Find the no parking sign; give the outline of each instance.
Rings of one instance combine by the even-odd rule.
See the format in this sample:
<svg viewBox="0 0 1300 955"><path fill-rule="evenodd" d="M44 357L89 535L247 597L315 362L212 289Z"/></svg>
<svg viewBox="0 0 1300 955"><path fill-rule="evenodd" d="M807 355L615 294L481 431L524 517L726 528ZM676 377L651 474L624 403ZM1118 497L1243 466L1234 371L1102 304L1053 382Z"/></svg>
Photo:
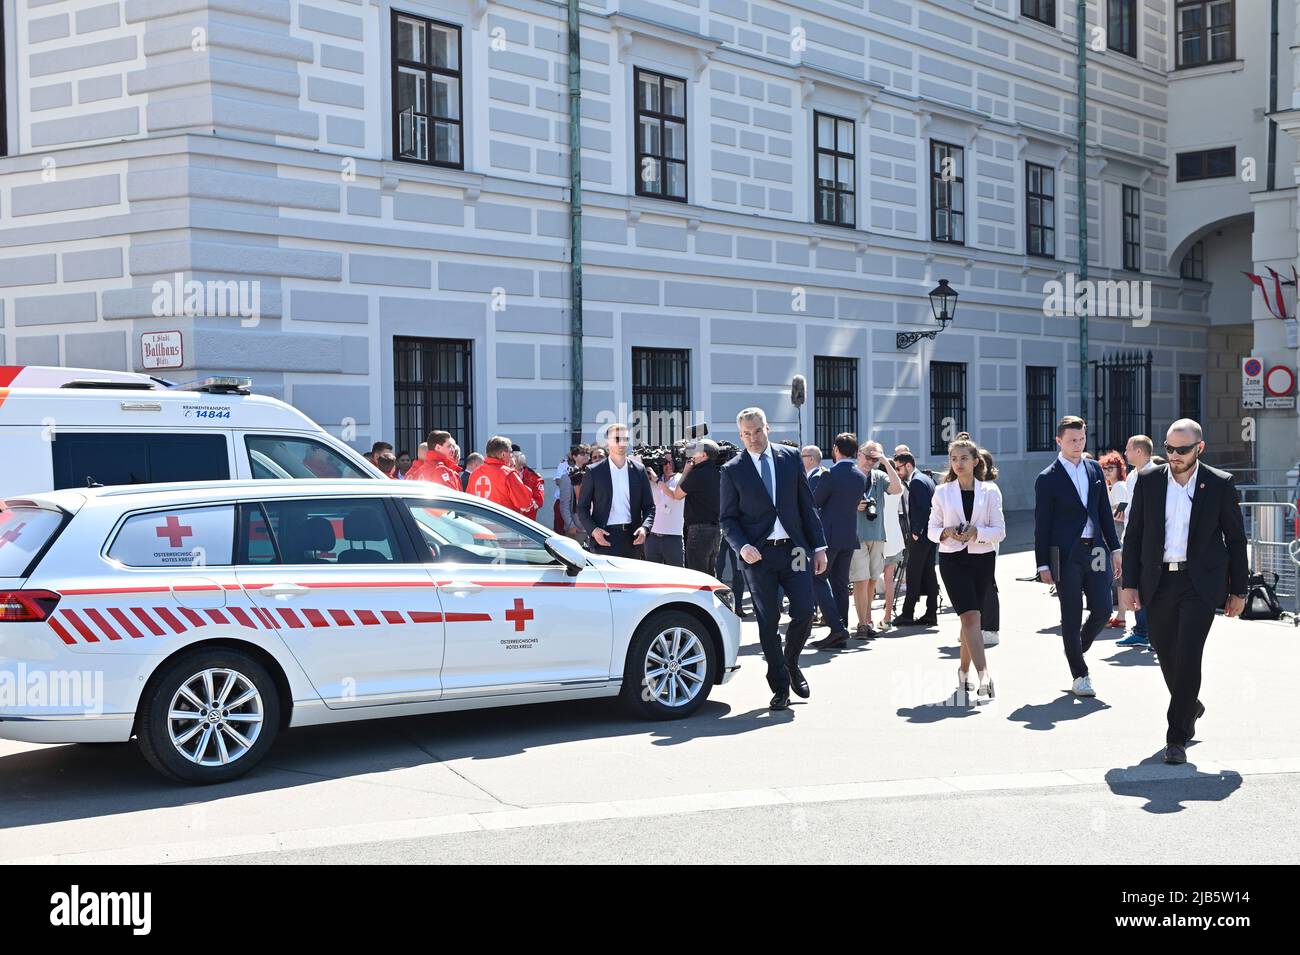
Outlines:
<svg viewBox="0 0 1300 955"><path fill-rule="evenodd" d="M1260 358L1252 356L1242 358L1242 407L1248 409L1260 409L1264 407L1263 365Z"/></svg>
<svg viewBox="0 0 1300 955"><path fill-rule="evenodd" d="M1290 367L1283 365L1275 365L1268 369L1264 377L1264 388L1266 393L1265 408L1295 408L1295 375Z"/></svg>

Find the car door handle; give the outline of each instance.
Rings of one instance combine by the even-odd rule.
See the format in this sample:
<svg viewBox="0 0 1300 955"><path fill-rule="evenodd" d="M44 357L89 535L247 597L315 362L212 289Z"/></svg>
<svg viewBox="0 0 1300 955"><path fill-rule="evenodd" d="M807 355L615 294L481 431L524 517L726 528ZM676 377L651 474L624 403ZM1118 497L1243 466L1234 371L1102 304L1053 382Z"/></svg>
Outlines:
<svg viewBox="0 0 1300 955"><path fill-rule="evenodd" d="M441 590L445 593L454 595L473 594L481 592L484 587L480 584L463 581L454 581L442 585Z"/></svg>
<svg viewBox="0 0 1300 955"><path fill-rule="evenodd" d="M306 595L309 591L309 587L291 583L275 583L259 589L259 593L265 597L274 598L292 597Z"/></svg>

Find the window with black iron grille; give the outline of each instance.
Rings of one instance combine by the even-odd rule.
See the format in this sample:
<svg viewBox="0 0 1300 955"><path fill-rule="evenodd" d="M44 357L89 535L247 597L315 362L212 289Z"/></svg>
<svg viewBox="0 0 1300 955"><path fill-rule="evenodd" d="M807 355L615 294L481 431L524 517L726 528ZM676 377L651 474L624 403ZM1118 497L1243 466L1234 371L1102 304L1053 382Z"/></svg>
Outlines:
<svg viewBox="0 0 1300 955"><path fill-rule="evenodd" d="M415 456L419 445L433 429L449 431L466 456L475 448L472 397L472 342L467 340L395 337L393 372L395 411L394 442L398 451L407 451Z"/></svg>
<svg viewBox="0 0 1300 955"><path fill-rule="evenodd" d="M656 445L665 445L686 437L685 428L690 422L690 352L686 349L632 348L632 412L644 416L645 434L632 433L632 442Z"/></svg>
<svg viewBox="0 0 1300 955"><path fill-rule="evenodd" d="M1187 279L1204 280L1205 273L1204 250L1203 241L1197 241L1186 253L1180 265L1180 276Z"/></svg>
<svg viewBox="0 0 1300 955"><path fill-rule="evenodd" d="M1056 23L1056 0L1021 0L1021 15L1054 27Z"/></svg>
<svg viewBox="0 0 1300 955"><path fill-rule="evenodd" d="M635 72L636 157L636 191L638 195L685 201L687 197L687 127L686 80L638 68Z"/></svg>
<svg viewBox="0 0 1300 955"><path fill-rule="evenodd" d="M1235 0L1176 0L1176 68L1180 69L1235 60Z"/></svg>
<svg viewBox="0 0 1300 955"><path fill-rule="evenodd" d="M1137 187L1125 185L1123 189L1123 269L1135 271L1141 271L1141 200L1140 191Z"/></svg>
<svg viewBox="0 0 1300 955"><path fill-rule="evenodd" d="M1223 147L1214 149L1177 154L1177 181L1181 182L1205 179L1234 177L1236 173L1235 147Z"/></svg>
<svg viewBox="0 0 1300 955"><path fill-rule="evenodd" d="M946 454L948 443L961 431L966 430L966 363L935 362L930 365L931 454Z"/></svg>
<svg viewBox="0 0 1300 955"><path fill-rule="evenodd" d="M1179 418L1188 418L1201 423L1202 407L1201 403L1202 385L1201 375L1179 375Z"/></svg>
<svg viewBox="0 0 1300 955"><path fill-rule="evenodd" d="M397 160L463 169L461 39L459 27L415 15L392 11L393 154Z"/></svg>
<svg viewBox="0 0 1300 955"><path fill-rule="evenodd" d="M825 456L830 458L834 437L845 432L858 433L858 396L857 383L858 361L854 358L814 356L814 440Z"/></svg>
<svg viewBox="0 0 1300 955"><path fill-rule="evenodd" d="M1056 368L1048 366L1026 366L1026 451L1050 451L1055 449L1056 399Z"/></svg>
<svg viewBox="0 0 1300 955"><path fill-rule="evenodd" d="M1054 170L1049 167L1027 162L1026 167L1026 221L1027 225L1026 248L1028 255L1055 257L1055 207Z"/></svg>
<svg viewBox="0 0 1300 955"><path fill-rule="evenodd" d="M1107 45L1109 49L1134 57L1137 57L1137 0L1108 0L1107 15Z"/></svg>
<svg viewBox="0 0 1300 955"><path fill-rule="evenodd" d="M818 223L851 227L855 227L855 181L856 131L854 121L818 112L814 112L815 180L815 218Z"/></svg>
<svg viewBox="0 0 1300 955"><path fill-rule="evenodd" d="M964 245L964 151L962 147L931 140L932 167L931 184L932 240Z"/></svg>

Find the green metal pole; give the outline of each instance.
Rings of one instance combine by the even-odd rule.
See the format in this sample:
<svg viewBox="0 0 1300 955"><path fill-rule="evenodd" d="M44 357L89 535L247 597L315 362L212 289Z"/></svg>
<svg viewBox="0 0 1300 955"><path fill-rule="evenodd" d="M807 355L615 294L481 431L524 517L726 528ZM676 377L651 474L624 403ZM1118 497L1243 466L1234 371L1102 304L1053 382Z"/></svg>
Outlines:
<svg viewBox="0 0 1300 955"><path fill-rule="evenodd" d="M1077 171L1078 231L1078 280L1086 283L1088 276L1088 235L1086 139L1087 135L1086 96L1087 0L1077 0ZM1089 385L1088 380L1088 315L1086 309L1079 309L1080 416L1088 420Z"/></svg>
<svg viewBox="0 0 1300 955"><path fill-rule="evenodd" d="M568 0L567 22L570 164L570 233L571 255L570 282L571 316L571 361L572 377L571 400L571 445L579 444L582 440L584 394L583 373L582 210L581 163L581 107L580 0Z"/></svg>

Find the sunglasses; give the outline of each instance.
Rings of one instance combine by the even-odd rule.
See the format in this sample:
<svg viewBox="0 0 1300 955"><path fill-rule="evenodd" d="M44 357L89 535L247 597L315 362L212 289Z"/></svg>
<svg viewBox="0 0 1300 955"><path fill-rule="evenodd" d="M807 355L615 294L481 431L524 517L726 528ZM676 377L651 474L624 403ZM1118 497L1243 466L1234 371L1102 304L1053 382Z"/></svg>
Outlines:
<svg viewBox="0 0 1300 955"><path fill-rule="evenodd" d="M1192 453L1197 447L1199 442L1180 446L1176 446L1166 443L1164 447L1167 454L1171 454L1186 455Z"/></svg>

